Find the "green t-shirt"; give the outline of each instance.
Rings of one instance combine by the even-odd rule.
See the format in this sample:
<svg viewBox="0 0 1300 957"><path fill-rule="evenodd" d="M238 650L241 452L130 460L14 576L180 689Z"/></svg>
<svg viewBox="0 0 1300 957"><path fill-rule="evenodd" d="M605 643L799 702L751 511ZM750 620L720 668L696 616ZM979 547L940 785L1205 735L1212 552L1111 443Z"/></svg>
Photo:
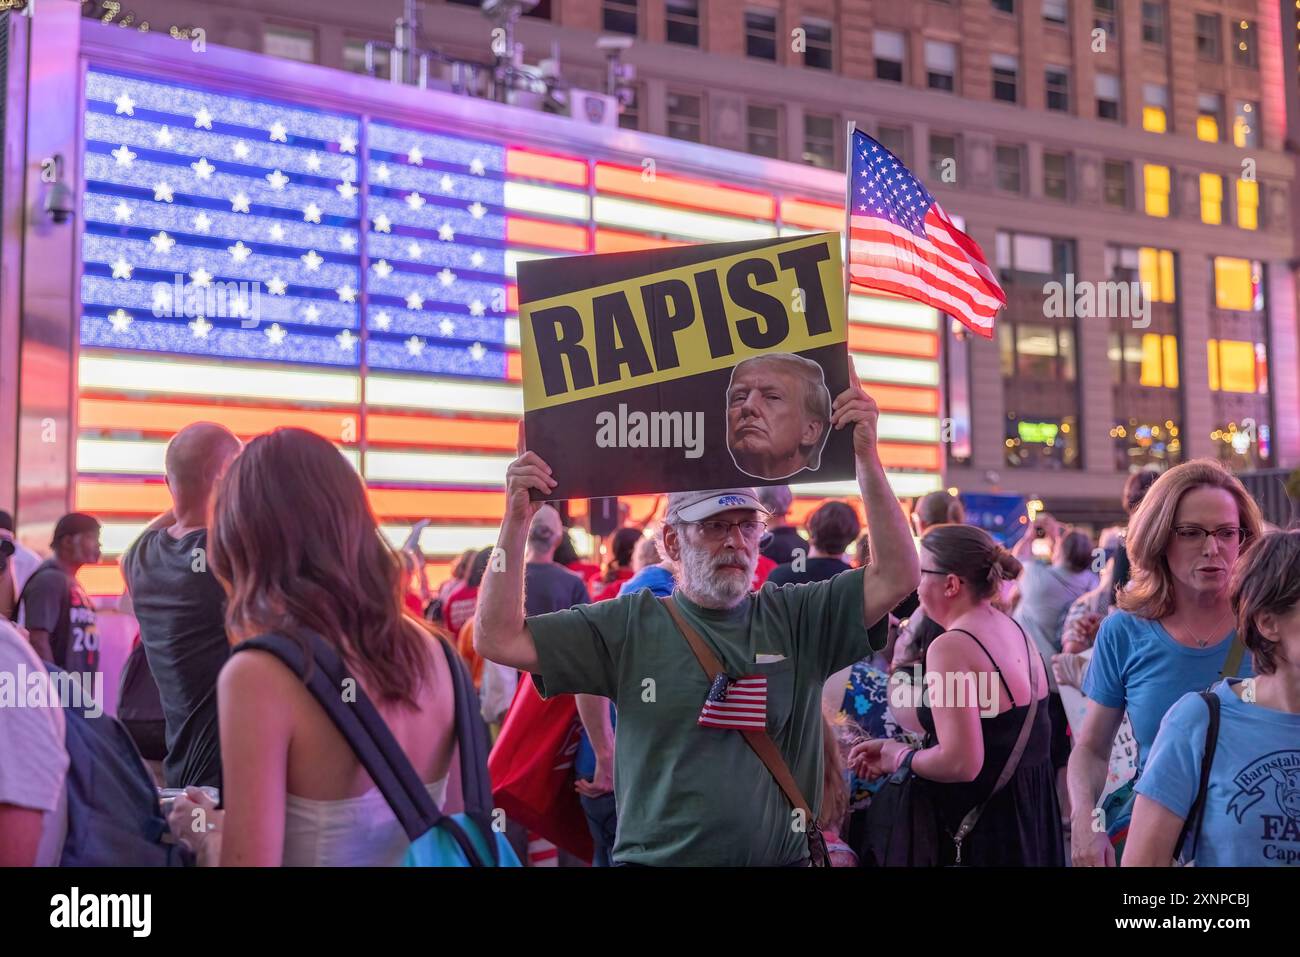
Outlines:
<svg viewBox="0 0 1300 957"><path fill-rule="evenodd" d="M618 819L615 862L651 865L789 866L807 858L806 838L780 788L738 731L699 727L697 721L710 687L706 675L670 616L651 592L647 591L526 619L537 649L540 670L532 677L543 697L566 693L588 693L612 698L618 708L615 784ZM873 652L864 619L862 570L852 570L815 584L768 585L729 611L700 608L678 591L673 599L733 677L767 675L768 728L814 812L821 802L823 766L822 687L826 677Z"/></svg>

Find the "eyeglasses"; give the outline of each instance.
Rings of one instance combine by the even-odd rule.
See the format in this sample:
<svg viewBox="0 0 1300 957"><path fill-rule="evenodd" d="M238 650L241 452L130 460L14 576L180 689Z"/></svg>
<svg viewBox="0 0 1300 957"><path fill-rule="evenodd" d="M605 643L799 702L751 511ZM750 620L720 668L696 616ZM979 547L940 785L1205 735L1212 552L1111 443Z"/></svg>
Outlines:
<svg viewBox="0 0 1300 957"><path fill-rule="evenodd" d="M729 537L732 528L739 528L744 538L749 539L757 539L763 534L767 527L766 522L755 520L748 520L740 522L728 522L720 520L706 520L688 523L699 528L701 535L705 541L714 542L720 542Z"/></svg>
<svg viewBox="0 0 1300 957"><path fill-rule="evenodd" d="M920 571L923 574L930 574L948 576L949 572L938 570L921 568Z"/></svg>
<svg viewBox="0 0 1300 957"><path fill-rule="evenodd" d="M1247 530L1243 527L1235 527L1225 526L1212 530L1194 525L1181 525L1174 528L1174 538L1178 543L1198 547L1203 546L1207 537L1213 535L1220 547L1235 547L1240 545L1245 538Z"/></svg>

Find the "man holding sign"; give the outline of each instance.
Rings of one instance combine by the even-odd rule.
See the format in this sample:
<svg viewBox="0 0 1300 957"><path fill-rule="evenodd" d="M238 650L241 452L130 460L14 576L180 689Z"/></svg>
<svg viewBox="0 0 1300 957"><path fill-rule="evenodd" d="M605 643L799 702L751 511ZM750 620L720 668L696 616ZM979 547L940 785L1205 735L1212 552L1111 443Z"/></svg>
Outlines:
<svg viewBox="0 0 1300 957"><path fill-rule="evenodd" d="M475 625L475 647L483 657L531 672L540 694L585 693L611 697L620 713L614 782L619 820L613 861L626 865L792 866L806 863L823 781L821 691L826 677L873 652L867 629L917 586L920 569L908 526L886 478L877 450L877 407L851 374L851 382L830 405L827 430L849 438L876 562L825 581L749 592L767 514L751 488L673 493L662 529L662 549L675 568L678 585L674 598L662 601L648 591L525 619L523 597L526 535L538 497L551 497L566 479L533 451L522 452L507 470L507 508L498 543L502 560L484 578ZM780 785L772 762L789 771ZM775 749L763 758L758 736ZM717 674L700 665L713 660ZM585 467L570 461L569 472Z"/></svg>

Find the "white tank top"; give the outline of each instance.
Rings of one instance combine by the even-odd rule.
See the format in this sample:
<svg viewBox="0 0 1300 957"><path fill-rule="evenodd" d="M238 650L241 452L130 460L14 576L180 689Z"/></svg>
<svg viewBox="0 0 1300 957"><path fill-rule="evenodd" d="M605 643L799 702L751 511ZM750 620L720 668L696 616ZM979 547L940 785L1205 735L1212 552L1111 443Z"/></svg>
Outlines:
<svg viewBox="0 0 1300 957"><path fill-rule="evenodd" d="M374 786L360 797L329 801L315 800L287 794L283 857L283 866L312 867L348 866L398 866L411 843L380 790ZM434 803L441 807L444 802L449 779L445 778L425 786Z"/></svg>

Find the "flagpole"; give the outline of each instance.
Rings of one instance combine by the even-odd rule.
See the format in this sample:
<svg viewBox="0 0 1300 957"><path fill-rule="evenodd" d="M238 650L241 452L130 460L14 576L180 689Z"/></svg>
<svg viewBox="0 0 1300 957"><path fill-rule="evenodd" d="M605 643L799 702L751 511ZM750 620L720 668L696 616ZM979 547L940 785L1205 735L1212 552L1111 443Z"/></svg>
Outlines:
<svg viewBox="0 0 1300 957"><path fill-rule="evenodd" d="M851 240L850 224L852 196L852 172L853 138L857 121L849 120L847 126L845 157L845 218L843 238L844 300L844 320L847 326L849 319L850 275L849 270ZM854 363L851 353L847 358L851 368Z"/></svg>

